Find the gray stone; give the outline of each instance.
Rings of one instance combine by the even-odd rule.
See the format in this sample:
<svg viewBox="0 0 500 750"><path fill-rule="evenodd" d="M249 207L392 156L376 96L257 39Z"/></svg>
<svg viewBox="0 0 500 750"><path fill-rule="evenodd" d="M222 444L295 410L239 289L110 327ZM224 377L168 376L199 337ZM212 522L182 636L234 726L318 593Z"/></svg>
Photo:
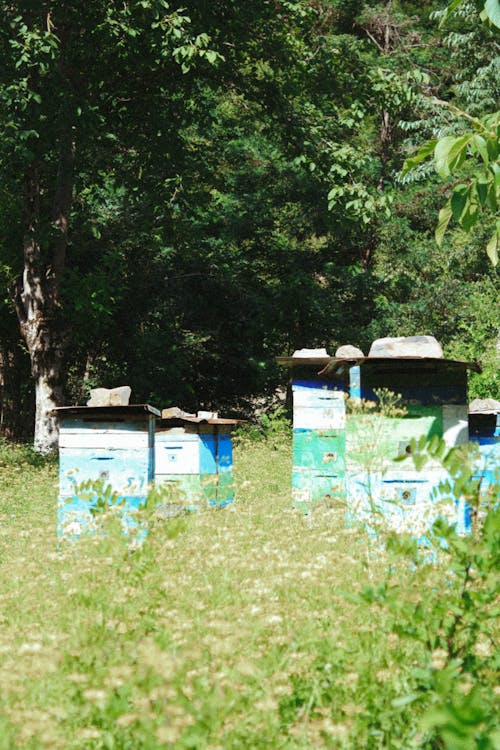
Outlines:
<svg viewBox="0 0 500 750"><path fill-rule="evenodd" d="M296 350L293 354L293 358L325 358L329 356L325 348L319 349L312 349L302 348L304 349Z"/></svg>
<svg viewBox="0 0 500 750"><path fill-rule="evenodd" d="M491 398L485 399L476 399L471 402L469 406L469 413L497 414L500 414L500 401Z"/></svg>
<svg viewBox="0 0 500 750"><path fill-rule="evenodd" d="M382 357L393 358L404 357L427 358L442 358L443 354L442 349L438 341L433 336L423 335L422 336L400 337L389 337L375 340L370 348L369 357Z"/></svg>
<svg viewBox="0 0 500 750"><path fill-rule="evenodd" d="M87 402L87 406L94 407L109 406L110 402L109 389L103 388L95 388L90 391L90 398Z"/></svg>
<svg viewBox="0 0 500 750"><path fill-rule="evenodd" d="M193 418L197 415L189 413L184 411L178 407L170 407L162 410L161 415L163 419L176 419Z"/></svg>
<svg viewBox="0 0 500 750"><path fill-rule="evenodd" d="M348 359L364 357L362 350L352 345L343 345L338 347L335 353L335 358L346 358Z"/></svg>
<svg viewBox="0 0 500 750"><path fill-rule="evenodd" d="M87 402L87 406L92 407L126 406L128 406L132 389L128 386L122 386L112 389L100 388L92 389L90 393L90 398Z"/></svg>
<svg viewBox="0 0 500 750"><path fill-rule="evenodd" d="M218 412L206 411L198 411L197 414L197 418L200 419L204 420L213 419L217 419L218 417Z"/></svg>
<svg viewBox="0 0 500 750"><path fill-rule="evenodd" d="M110 390L110 406L124 406L129 405L130 398L131 394L131 388L128 386L122 386Z"/></svg>

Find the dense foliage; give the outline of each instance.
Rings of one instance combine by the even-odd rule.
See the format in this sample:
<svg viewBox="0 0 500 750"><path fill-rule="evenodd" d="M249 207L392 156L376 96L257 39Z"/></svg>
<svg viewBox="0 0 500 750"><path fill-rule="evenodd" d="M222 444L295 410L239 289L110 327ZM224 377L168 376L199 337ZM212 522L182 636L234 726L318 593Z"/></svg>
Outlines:
<svg viewBox="0 0 500 750"><path fill-rule="evenodd" d="M285 379L273 359L303 346L335 346L349 342L367 349L374 336L431 333L441 340L448 355L485 361L485 371L472 382L471 395L500 397L497 356L499 280L483 249L487 246L492 257L496 204L488 180L495 180L494 159L477 134L465 143L457 110L482 123L498 102L498 29L480 17L484 3L457 2L443 18L443 2L322 0L217 0L104 2L92 0L74 9L61 2L26 1L4 4L0 28L0 272L6 291L0 307L0 357L3 429L18 436L31 434L34 386L45 377L55 401L84 402L89 386L131 384L135 401L251 411L261 397L268 398ZM402 177L402 164L422 143L444 138L448 146L438 177L424 160ZM447 216L457 219L437 247L434 236L438 212L451 196ZM486 167L486 181L467 170L466 149L474 148ZM458 185L446 176L459 164L466 170Z"/></svg>

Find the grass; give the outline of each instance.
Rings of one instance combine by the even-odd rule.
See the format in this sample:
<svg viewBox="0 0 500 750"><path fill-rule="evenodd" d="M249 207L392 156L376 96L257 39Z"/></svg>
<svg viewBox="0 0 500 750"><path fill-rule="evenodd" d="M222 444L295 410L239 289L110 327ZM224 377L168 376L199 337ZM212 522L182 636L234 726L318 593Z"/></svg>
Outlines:
<svg viewBox="0 0 500 750"><path fill-rule="evenodd" d="M49 748L53 750L151 748L388 748L435 747L409 712L419 670L442 669L444 665L429 666L429 652L419 640L399 635L393 612L365 592L386 584L390 567L390 585L404 591L409 600L422 601L426 593L408 566L390 558L376 542L343 525L343 509L321 509L306 518L290 509L291 444L290 437L278 431L266 439L243 439L235 450L236 502L234 507L154 523L142 549L131 550L119 535L58 545L56 538L57 463L39 461L26 449L2 447L0 453L0 750Z"/></svg>

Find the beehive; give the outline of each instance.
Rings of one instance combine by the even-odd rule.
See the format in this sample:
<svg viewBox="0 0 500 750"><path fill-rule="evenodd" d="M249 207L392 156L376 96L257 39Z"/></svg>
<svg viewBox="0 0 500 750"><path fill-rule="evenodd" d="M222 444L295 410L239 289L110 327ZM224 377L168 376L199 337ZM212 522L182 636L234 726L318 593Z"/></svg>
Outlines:
<svg viewBox="0 0 500 750"><path fill-rule="evenodd" d="M124 527L133 523L132 511L145 501L154 476L154 443L155 421L161 412L148 405L131 405L110 407L63 407L56 410L59 420L59 479L58 534L64 536L76 536L83 531L92 527L95 507L102 499L109 498L111 489L113 502L120 503Z"/></svg>
<svg viewBox="0 0 500 750"><path fill-rule="evenodd" d="M156 487L171 495L171 501L191 510L196 510L204 506L223 507L233 502L232 443L231 432L240 420L189 415L177 409L163 411L164 418L157 423L155 441L155 483Z"/></svg>
<svg viewBox="0 0 500 750"><path fill-rule="evenodd" d="M470 440L478 445L479 453L479 460L477 466L476 478L481 481L481 494L485 495L491 492L495 486L497 495L500 487L500 410L498 403L494 408L471 411L469 415L469 428Z"/></svg>
<svg viewBox="0 0 500 750"><path fill-rule="evenodd" d="M345 496L346 467L345 446L345 428L346 418L344 381L340 380L324 381L312 378L300 377L300 371L292 386L294 407L293 414L293 453L292 492L294 506L306 511L311 504L322 500L333 502Z"/></svg>
<svg viewBox="0 0 500 750"><path fill-rule="evenodd" d="M336 500L345 501L349 518L370 518L375 511L389 517L394 528L412 530L419 535L422 528L428 526L435 514L431 507L437 503L439 486L448 476L438 464L427 464L425 474L416 471L411 461L395 463L394 458L409 453L412 438L439 436L451 447L468 442L467 398L467 368L475 368L473 364L437 358L408 357L300 358L278 358L278 363L291 367L294 404L293 461L292 488L294 505L308 511L320 500L334 505ZM370 409L366 402L380 403L381 388L401 397L396 408ZM454 512L454 519L460 531L467 529L466 507L462 504Z"/></svg>

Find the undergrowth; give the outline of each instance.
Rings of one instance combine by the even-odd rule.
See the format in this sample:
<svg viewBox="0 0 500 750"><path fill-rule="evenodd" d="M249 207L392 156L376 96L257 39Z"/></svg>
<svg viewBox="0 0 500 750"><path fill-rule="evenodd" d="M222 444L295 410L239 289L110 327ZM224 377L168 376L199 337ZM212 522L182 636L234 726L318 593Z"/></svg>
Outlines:
<svg viewBox="0 0 500 750"><path fill-rule="evenodd" d="M344 508L318 508L307 517L290 509L291 437L278 417L264 434L240 433L235 451L236 502L233 507L162 520L156 518L143 545L134 549L113 525L106 534L83 537L76 543L57 544L56 532L57 468L53 462L32 462L27 454L2 445L0 491L0 750L76 749L238 748L405 748L499 748L494 708L498 694L496 649L498 601L493 594L498 552L498 519L493 507L483 512L473 538L458 538L448 526L435 531L447 544L431 562L423 560L410 539L391 537L367 540L359 529L344 527Z"/></svg>

